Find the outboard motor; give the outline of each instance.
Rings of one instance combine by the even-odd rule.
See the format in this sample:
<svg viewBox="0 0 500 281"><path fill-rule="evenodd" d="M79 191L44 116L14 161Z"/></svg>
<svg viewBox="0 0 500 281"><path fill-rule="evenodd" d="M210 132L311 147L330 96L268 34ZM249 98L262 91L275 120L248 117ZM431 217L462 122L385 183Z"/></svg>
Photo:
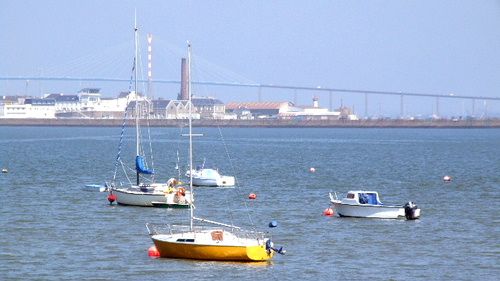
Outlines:
<svg viewBox="0 0 500 281"><path fill-rule="evenodd" d="M281 247L277 249L278 248L274 248L274 244L273 243L269 238L266 242L266 249L269 254L273 251L279 254L284 255L286 252L286 250Z"/></svg>
<svg viewBox="0 0 500 281"><path fill-rule="evenodd" d="M418 207L416 204L410 201L404 205L405 212L405 216L407 220L414 220L419 218L419 214Z"/></svg>

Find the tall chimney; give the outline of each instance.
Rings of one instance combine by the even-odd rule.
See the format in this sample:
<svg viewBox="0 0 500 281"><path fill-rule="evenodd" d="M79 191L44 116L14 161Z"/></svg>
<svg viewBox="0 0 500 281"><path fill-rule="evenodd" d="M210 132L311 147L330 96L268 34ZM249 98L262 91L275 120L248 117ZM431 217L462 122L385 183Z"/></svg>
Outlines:
<svg viewBox="0 0 500 281"><path fill-rule="evenodd" d="M182 58L181 61L181 88L180 93L178 97L178 100L188 100L189 98L188 94L189 92L188 86L189 87L187 62L186 58Z"/></svg>

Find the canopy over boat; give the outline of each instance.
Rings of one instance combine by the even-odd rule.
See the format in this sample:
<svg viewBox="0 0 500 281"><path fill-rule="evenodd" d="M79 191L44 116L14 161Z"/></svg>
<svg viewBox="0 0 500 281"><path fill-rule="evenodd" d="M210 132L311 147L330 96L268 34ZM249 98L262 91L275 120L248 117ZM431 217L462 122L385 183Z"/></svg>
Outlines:
<svg viewBox="0 0 500 281"><path fill-rule="evenodd" d="M384 204L380 201L378 192L374 191L349 191L346 196L342 201L343 203L348 204L357 204L366 205L364 204L373 205L382 205Z"/></svg>

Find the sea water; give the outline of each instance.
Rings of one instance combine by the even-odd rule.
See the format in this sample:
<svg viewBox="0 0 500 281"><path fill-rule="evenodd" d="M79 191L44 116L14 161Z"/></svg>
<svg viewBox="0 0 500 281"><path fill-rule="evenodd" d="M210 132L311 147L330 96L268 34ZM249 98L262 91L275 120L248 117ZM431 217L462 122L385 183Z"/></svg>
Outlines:
<svg viewBox="0 0 500 281"><path fill-rule="evenodd" d="M0 280L301 280L496 280L500 274L500 220L498 214L500 183L500 129L366 129L262 128L195 128L194 132L205 134L194 139L194 163L218 168L222 174L236 176L238 185L234 188L195 188L196 216L249 227L268 232L276 246L283 246L288 252L266 263L235 263L149 258L147 250L152 244L145 226L146 222L183 223L189 219L189 211L108 205L106 193L83 191L86 184L103 184L124 169L116 160L119 152L124 164L132 166L135 153L135 137L133 128L126 128L123 143L119 148L121 128L63 127L0 127L0 168L8 168L8 173L0 174ZM378 191L385 204L402 204L413 200L422 210L422 218L416 221L342 218L322 216L323 210L329 207L329 192L343 193L358 189ZM184 131L178 128L153 128L142 136L144 152L152 152L157 181L166 181L171 177L183 176L187 168L187 139L180 136ZM446 183L442 180L445 175L452 176L452 182ZM279 224L275 229L267 226L272 220ZM250 192L258 195L256 200L247 199Z"/></svg>

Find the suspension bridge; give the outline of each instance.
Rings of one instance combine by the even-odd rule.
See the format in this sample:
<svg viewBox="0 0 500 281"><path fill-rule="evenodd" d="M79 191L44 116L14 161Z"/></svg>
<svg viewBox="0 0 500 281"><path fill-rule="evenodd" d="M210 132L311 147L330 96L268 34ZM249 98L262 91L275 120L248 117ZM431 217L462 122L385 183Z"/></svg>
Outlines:
<svg viewBox="0 0 500 281"><path fill-rule="evenodd" d="M482 96L458 95L450 93L446 94L432 93L427 93L383 91L360 89L352 89L325 87L319 86L314 87L287 85L251 83L229 82L206 81L193 81L192 84L198 85L249 88L253 88L257 89L258 101L262 101L262 89L277 89L293 91L295 97L299 91L315 92L329 93L330 110L332 107L332 95L335 93L342 93L350 95L364 95L364 100L365 116L368 116L369 96L374 95L396 96L400 98L400 116L404 116L404 101L405 97L435 98L435 113L439 116L440 103L446 99L457 99L470 101L472 105L472 115L474 115L477 100L485 102L490 101L495 102L500 101L500 97ZM33 81L88 82L129 82L131 79L115 78L89 77L35 76L0 76L0 81ZM141 83L164 84L180 84L181 80L172 80L158 79L149 81L144 79L137 81Z"/></svg>

